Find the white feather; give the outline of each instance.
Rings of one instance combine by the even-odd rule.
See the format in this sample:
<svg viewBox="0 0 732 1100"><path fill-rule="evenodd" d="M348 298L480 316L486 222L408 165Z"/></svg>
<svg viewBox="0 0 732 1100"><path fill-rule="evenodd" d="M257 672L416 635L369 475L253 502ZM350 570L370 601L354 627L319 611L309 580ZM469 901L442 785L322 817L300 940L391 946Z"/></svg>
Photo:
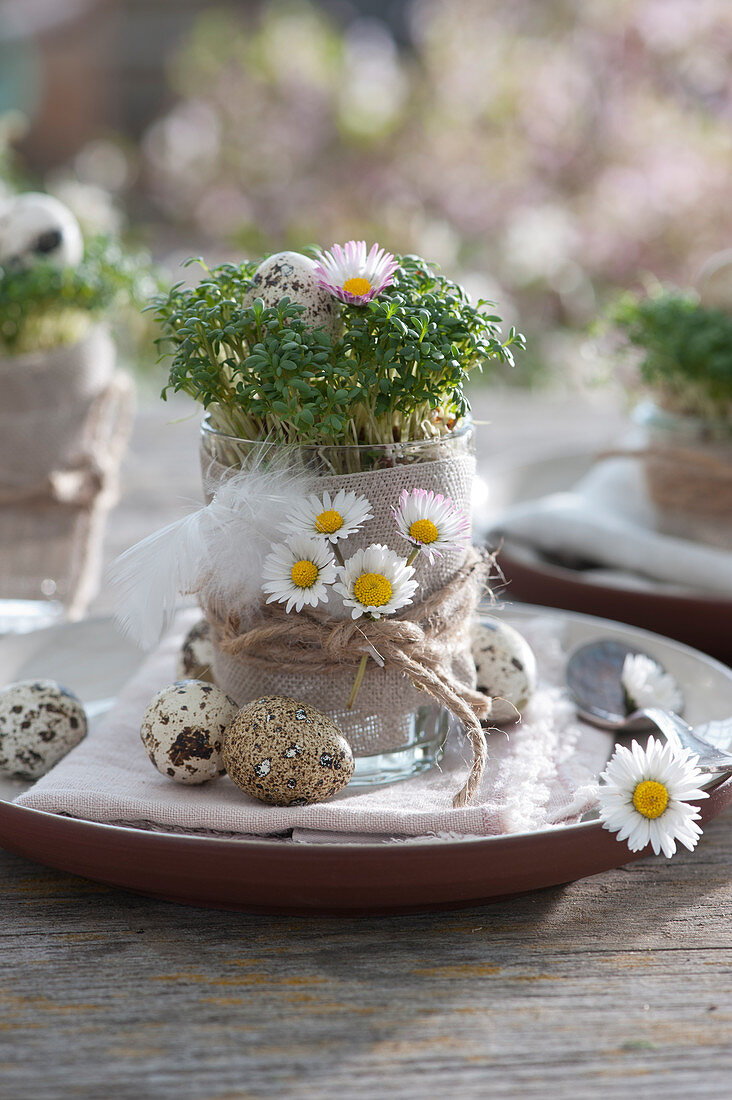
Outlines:
<svg viewBox="0 0 732 1100"><path fill-rule="evenodd" d="M191 591L195 587L206 552L206 544L203 532L203 514L207 509L202 509L171 524L149 536L126 551L114 562L110 570L110 580L115 593L116 619L123 632L143 648L149 649L153 647L172 618L180 591Z"/></svg>
<svg viewBox="0 0 732 1100"><path fill-rule="evenodd" d="M313 477L290 466L286 455L266 465L261 461L252 468L236 474L221 484L209 505L147 537L121 555L111 567L110 580L116 593L117 621L123 631L145 649L153 647L172 618L179 594L195 592L222 610L240 612L246 605L261 601L262 564L273 543L282 540L281 524L296 503L314 489Z"/></svg>
<svg viewBox="0 0 732 1100"><path fill-rule="evenodd" d="M261 600L262 564L273 543L283 541L282 524L297 503L314 490L314 477L285 465L282 459L275 464L236 474L219 488L208 510L208 568L203 581L203 596L224 608L239 612L247 605Z"/></svg>

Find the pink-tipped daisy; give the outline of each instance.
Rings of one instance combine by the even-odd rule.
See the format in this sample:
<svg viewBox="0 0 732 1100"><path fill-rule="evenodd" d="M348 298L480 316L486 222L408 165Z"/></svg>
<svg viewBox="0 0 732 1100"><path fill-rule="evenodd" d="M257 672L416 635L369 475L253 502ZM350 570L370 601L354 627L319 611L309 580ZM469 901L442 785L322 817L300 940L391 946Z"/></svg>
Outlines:
<svg viewBox="0 0 732 1100"><path fill-rule="evenodd" d="M364 305L393 281L393 276L398 267L395 257L377 244L373 245L367 254L366 242L350 240L343 247L335 243L330 251L324 251L318 256L315 271L321 286L345 303L352 305Z"/></svg>
<svg viewBox="0 0 732 1100"><path fill-rule="evenodd" d="M424 489L409 490L404 489L401 494L397 507L392 509L399 533L416 548L421 549L428 557L430 562L446 551L464 547L470 536L470 521L454 504L450 498Z"/></svg>

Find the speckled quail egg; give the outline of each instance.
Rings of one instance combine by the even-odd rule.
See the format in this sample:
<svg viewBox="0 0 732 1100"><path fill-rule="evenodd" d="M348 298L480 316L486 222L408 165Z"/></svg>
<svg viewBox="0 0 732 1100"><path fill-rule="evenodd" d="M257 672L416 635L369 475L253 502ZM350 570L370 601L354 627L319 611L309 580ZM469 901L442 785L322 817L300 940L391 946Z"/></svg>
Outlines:
<svg viewBox="0 0 732 1100"><path fill-rule="evenodd" d="M353 775L354 761L351 748L338 727L330 718L310 706L287 697L271 696L255 700L241 709L225 733L223 757L227 773L237 786L258 800L276 805L301 805L326 800L345 787Z"/></svg>
<svg viewBox="0 0 732 1100"><path fill-rule="evenodd" d="M265 306L276 306L285 295L304 307L304 312L299 315L306 326L312 329L322 328L330 338L338 333L340 325L340 308L338 302L329 291L320 286L315 270L317 263L303 254L291 251L275 253L261 262L253 277L254 288L245 295L244 305L249 306L257 296L263 299Z"/></svg>
<svg viewBox="0 0 732 1100"><path fill-rule="evenodd" d="M201 619L190 629L183 642L178 657L176 673L177 680L193 679L211 683L215 683L213 668L215 652L210 633L209 623L205 619Z"/></svg>
<svg viewBox="0 0 732 1100"><path fill-rule="evenodd" d="M496 618L483 618L474 626L472 647L477 673L477 689L493 698L493 706L486 725L491 726L515 722L535 691L537 680L537 668L535 655L525 638L514 628Z"/></svg>
<svg viewBox="0 0 732 1100"><path fill-rule="evenodd" d="M0 691L0 773L17 778L29 780L41 777L85 737L87 730L87 717L81 702L75 695L53 680L28 680L12 684Z"/></svg>
<svg viewBox="0 0 732 1100"><path fill-rule="evenodd" d="M197 680L183 680L163 689L150 702L142 719L140 735L152 763L160 773L179 783L190 785L197 785L219 777L224 774L222 754L224 731L238 711L238 705L217 686Z"/></svg>
<svg viewBox="0 0 732 1100"><path fill-rule="evenodd" d="M0 265L16 269L30 268L37 261L49 262L58 267L76 266L82 258L84 249L83 239L78 221L69 209L55 197L41 193L29 192L8 198L0 207Z"/></svg>

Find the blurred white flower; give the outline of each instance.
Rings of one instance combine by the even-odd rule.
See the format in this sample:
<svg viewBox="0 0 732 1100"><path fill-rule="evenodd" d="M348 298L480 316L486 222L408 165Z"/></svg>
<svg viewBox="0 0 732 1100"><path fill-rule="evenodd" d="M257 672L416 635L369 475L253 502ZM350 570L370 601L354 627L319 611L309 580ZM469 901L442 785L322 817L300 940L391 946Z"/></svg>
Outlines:
<svg viewBox="0 0 732 1100"><path fill-rule="evenodd" d="M635 710L647 707L658 707L672 711L680 711L683 705L683 697L675 679L650 657L642 653L626 655L621 675L621 681L630 708Z"/></svg>
<svg viewBox="0 0 732 1100"><path fill-rule="evenodd" d="M350 132L362 136L377 135L389 130L397 122L406 97L407 83L395 42L387 27L377 20L363 18L355 21L348 30L345 41L344 71L348 76L340 87L339 104L340 123Z"/></svg>
<svg viewBox="0 0 732 1100"><path fill-rule="evenodd" d="M564 267L573 257L573 253L578 243L578 232L569 210L557 204L544 204L515 210L509 220L504 239L505 261L518 283L526 284L539 279L550 280L557 277Z"/></svg>
<svg viewBox="0 0 732 1100"><path fill-rule="evenodd" d="M80 225L85 238L99 234L117 236L121 232L124 219L111 194L95 184L83 183L73 177L57 176L50 179L47 184L47 190L72 211Z"/></svg>

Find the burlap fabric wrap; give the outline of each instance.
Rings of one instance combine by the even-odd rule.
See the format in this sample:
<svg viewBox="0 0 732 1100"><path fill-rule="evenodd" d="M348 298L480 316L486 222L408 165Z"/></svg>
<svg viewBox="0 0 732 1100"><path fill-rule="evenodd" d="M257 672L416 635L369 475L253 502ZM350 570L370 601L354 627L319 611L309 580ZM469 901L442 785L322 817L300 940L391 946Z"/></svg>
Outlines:
<svg viewBox="0 0 732 1100"><path fill-rule="evenodd" d="M236 652L235 638L262 621L264 608L257 607L228 624L220 609L208 609L213 624L216 648L215 673L217 683L240 704L267 694L291 696L328 713L342 729L357 756L389 752L405 747L413 733L415 712L425 726L438 720L440 709L425 690L417 690L408 677L387 662L383 668L370 659L355 706L350 711L345 708L357 667L352 661L319 672L303 665L303 671L281 670L276 661L252 660L244 653ZM391 508L396 505L403 489L421 488L445 494L469 516L475 461L471 455L461 455L374 471L320 477L317 483L317 493L351 490L368 497L375 517L345 543L346 556L376 541L386 545L404 556L408 551L407 543L397 535ZM419 587L415 604L401 617L419 621L421 604L461 577L470 554L471 572L439 606L440 628L449 632L449 644L445 646L445 671L471 696L475 696L475 667L471 652L471 625L487 572L485 568L476 568L476 552L464 548L446 553L432 564L421 554L415 564ZM204 485L209 496L230 470L204 457ZM346 622L352 617L335 594L331 594L327 608L328 616ZM350 643L361 653L367 640L357 631L350 631ZM297 615L289 615L293 646L297 646Z"/></svg>
<svg viewBox="0 0 732 1100"><path fill-rule="evenodd" d="M652 432L649 446L642 454L649 494L658 511L658 528L662 533L691 539L732 551L732 441L670 441L666 436Z"/></svg>
<svg viewBox="0 0 732 1100"><path fill-rule="evenodd" d="M55 581L54 597L63 601L71 618L81 616L99 581L103 517L116 498L116 475L131 425L135 391L129 376L115 370L115 347L105 327L95 325L79 343L44 352L0 360L0 597L43 600L42 582Z"/></svg>

